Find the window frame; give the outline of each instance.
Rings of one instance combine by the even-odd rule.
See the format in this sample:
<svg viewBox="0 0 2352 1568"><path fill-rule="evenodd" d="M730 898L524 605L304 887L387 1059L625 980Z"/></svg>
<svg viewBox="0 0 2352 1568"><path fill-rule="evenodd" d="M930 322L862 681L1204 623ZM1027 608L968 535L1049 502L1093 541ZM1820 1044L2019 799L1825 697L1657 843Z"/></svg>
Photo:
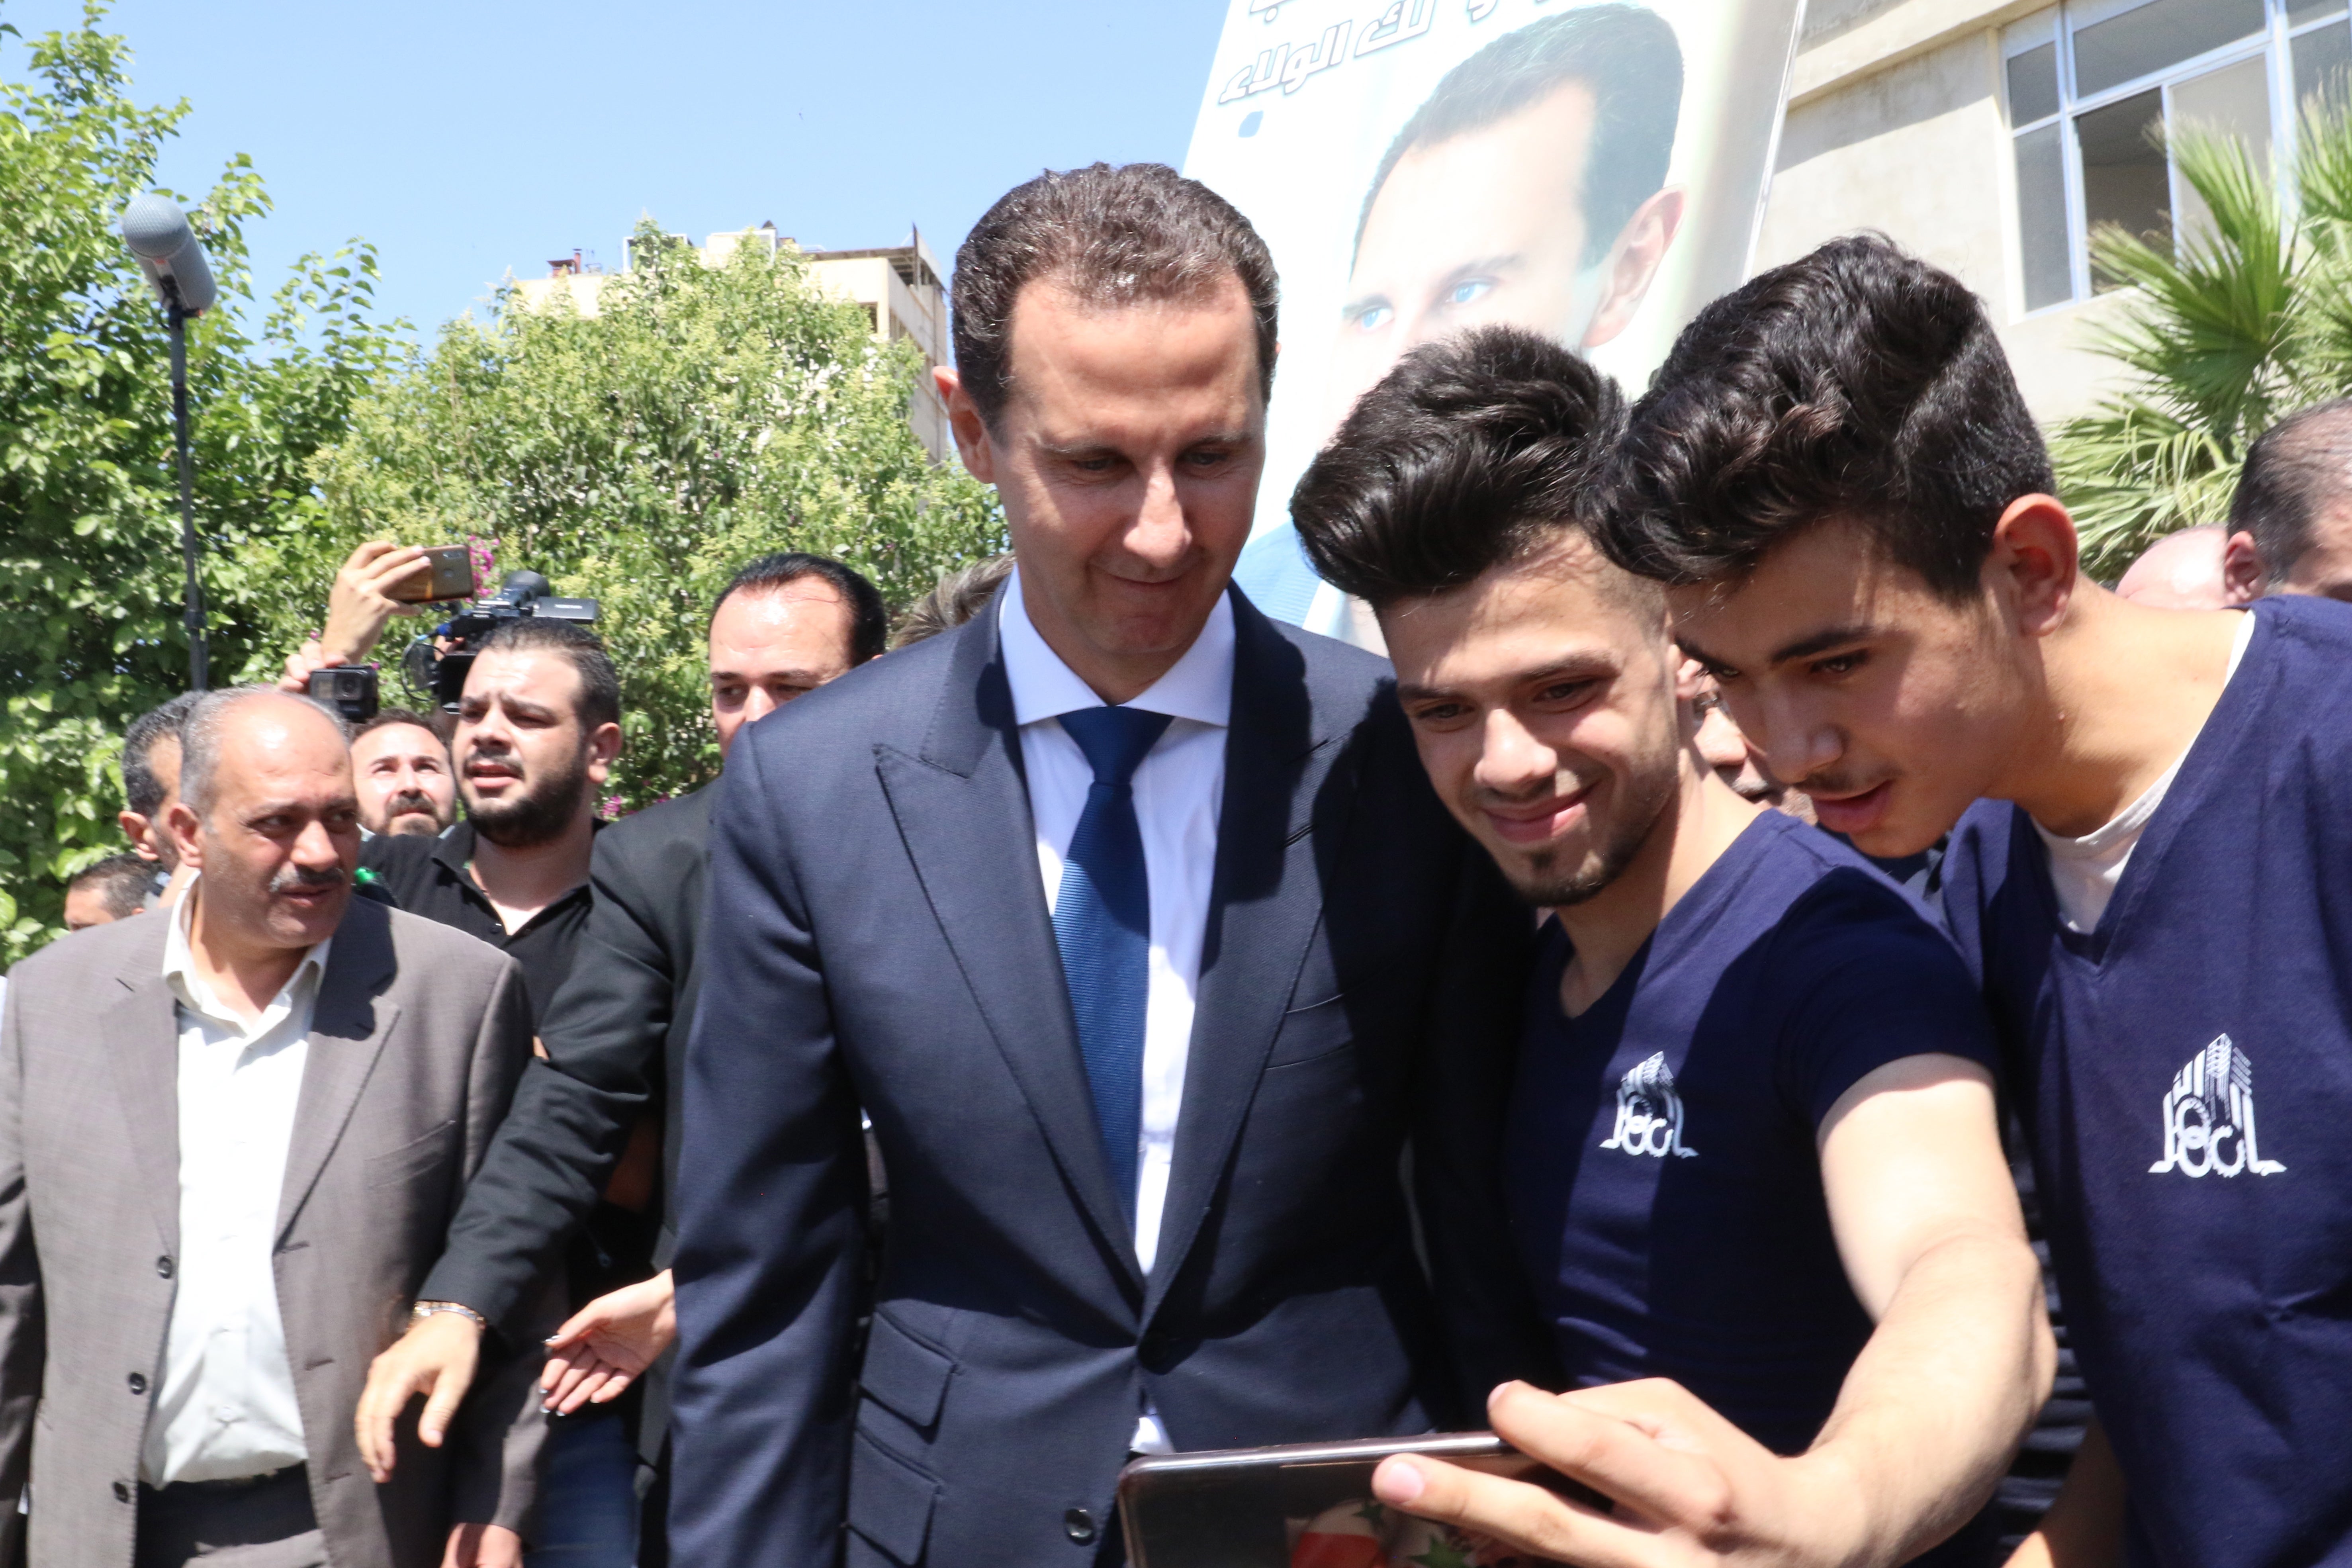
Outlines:
<svg viewBox="0 0 2352 1568"><path fill-rule="evenodd" d="M2290 0L2263 0L2263 25L2259 30L2087 95L2075 93L2074 33L2141 7L2137 5L2061 0L1996 31L1996 87L2004 125L2005 183L2011 199L2012 319L2025 320L2078 307L2095 297L2089 253L2083 168L2076 123L2079 116L2158 89L2166 124L2173 123L2175 87L2257 57L2265 59L2270 114L2271 170L2280 202L2291 203L2290 168L2300 107L2294 97L2294 41L2329 26L2352 30L2352 12L2343 5L2305 22L2290 22ZM2025 219L2018 181L2018 147L2022 138L2051 125L2058 126L2070 295L2043 305L2029 307L2025 300ZM2054 111L2021 124L2012 114L2009 63L2041 45L2039 40L2017 42L2033 24L2048 18L2058 93ZM2182 182L2177 164L2167 159L2168 219L2181 209Z"/></svg>

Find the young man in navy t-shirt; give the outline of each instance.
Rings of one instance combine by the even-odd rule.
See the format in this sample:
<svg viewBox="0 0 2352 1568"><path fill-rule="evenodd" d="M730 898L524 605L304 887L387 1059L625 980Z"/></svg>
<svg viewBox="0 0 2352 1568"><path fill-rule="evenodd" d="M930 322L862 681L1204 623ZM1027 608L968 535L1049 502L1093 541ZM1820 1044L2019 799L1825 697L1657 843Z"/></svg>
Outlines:
<svg viewBox="0 0 2352 1568"><path fill-rule="evenodd" d="M1919 909L1859 856L1801 823L1739 798L1697 752L1662 592L1604 561L1589 535L1595 469L1622 418L1616 389L1556 342L1498 327L1415 351L1360 402L1294 497L1293 515L1322 575L1374 605L1398 671L1398 693L1437 792L1530 903L1554 913L1528 1006L1499 1192L1572 1392L1557 1397L1506 1384L1490 1404L1496 1427L1616 1501L1612 1514L1564 1504L1546 1531L1485 1527L1546 1558L1616 1563L1697 1545L1754 1562L1900 1563L1953 1537L1985 1500L2049 1386L2052 1348L1995 1121L1991 1035L1964 964ZM1505 1485L1431 1461L1392 1459L1375 1482L1386 1501L1445 1518L1452 1489ZM1936 1560L1985 1562L1990 1542L1971 1530Z"/></svg>
<svg viewBox="0 0 2352 1568"><path fill-rule="evenodd" d="M2070 1331L2098 1419L2044 1525L2014 1563L2255 1568L2352 1563L2352 608L2316 599L2266 599L2250 612L2158 611L2125 603L2080 574L2075 531L1989 321L1962 284L1878 240L1850 238L1762 276L1700 313L1632 416L1610 546L1618 560L1669 584L1683 647L1706 664L1773 772L1811 795L1822 820L1874 856L1916 851L1956 826L1942 869L1949 920L1990 1001L2030 1143Z"/></svg>

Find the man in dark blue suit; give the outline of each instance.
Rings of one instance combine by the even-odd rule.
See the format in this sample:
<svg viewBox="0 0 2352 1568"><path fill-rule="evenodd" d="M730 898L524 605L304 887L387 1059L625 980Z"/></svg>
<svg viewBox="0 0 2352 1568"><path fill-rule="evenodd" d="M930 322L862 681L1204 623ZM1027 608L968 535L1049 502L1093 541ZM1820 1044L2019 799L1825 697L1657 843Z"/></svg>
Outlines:
<svg viewBox="0 0 2352 1568"><path fill-rule="evenodd" d="M678 1561L751 1565L1117 1563L1114 1480L1129 1454L1402 1433L1460 1421L1464 1393L1531 1370L1541 1339L1509 1258L1491 1158L1528 935L1526 918L1426 785L1381 660L1269 621L1227 584L1255 504L1275 347L1276 278L1262 241L1225 202L1162 166L1092 167L1029 183L992 208L960 252L954 284L957 369L939 372L965 464L1002 495L1019 567L973 622L808 695L738 744L714 817L702 1001L688 1058L677 1273L682 1336L672 1529ZM863 1361L853 1347L864 1239L860 1107L870 1116L890 1178L891 1223ZM1401 1165L1408 1147L1424 1245L1418 1256Z"/></svg>

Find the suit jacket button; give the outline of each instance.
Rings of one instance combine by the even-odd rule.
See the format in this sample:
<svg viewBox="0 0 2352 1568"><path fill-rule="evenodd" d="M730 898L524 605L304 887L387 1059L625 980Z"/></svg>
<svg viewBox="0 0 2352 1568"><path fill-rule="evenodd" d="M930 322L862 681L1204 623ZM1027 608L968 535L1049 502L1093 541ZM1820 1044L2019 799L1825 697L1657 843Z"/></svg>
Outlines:
<svg viewBox="0 0 2352 1568"><path fill-rule="evenodd" d="M168 1280L173 1277L174 1268L173 1259L168 1256L160 1256L156 1261L156 1271L161 1278Z"/></svg>
<svg viewBox="0 0 2352 1568"><path fill-rule="evenodd" d="M131 1499L131 1489L126 1482L119 1480L112 1484L112 1492L118 1501L128 1503Z"/></svg>
<svg viewBox="0 0 2352 1568"><path fill-rule="evenodd" d="M134 1395L143 1395L148 1390L148 1379L143 1373L133 1372L128 1375L127 1384L130 1392Z"/></svg>
<svg viewBox="0 0 2352 1568"><path fill-rule="evenodd" d="M1089 1511L1082 1508L1072 1508L1066 1512L1064 1521L1066 1533L1070 1541L1081 1546L1096 1541L1097 1531L1096 1523Z"/></svg>

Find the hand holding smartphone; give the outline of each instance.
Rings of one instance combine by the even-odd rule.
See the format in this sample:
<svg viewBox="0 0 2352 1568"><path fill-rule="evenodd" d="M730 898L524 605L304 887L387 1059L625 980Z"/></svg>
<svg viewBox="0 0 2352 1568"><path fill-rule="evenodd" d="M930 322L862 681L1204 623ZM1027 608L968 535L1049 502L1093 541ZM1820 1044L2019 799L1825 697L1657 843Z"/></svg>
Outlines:
<svg viewBox="0 0 2352 1568"><path fill-rule="evenodd" d="M425 547L425 559L430 569L421 566L387 589L387 596L404 603L419 603L471 598L476 591L476 583L468 548L463 544Z"/></svg>
<svg viewBox="0 0 2352 1568"><path fill-rule="evenodd" d="M1608 1500L1555 1473L1486 1432L1144 1457L1130 1463L1120 1475L1118 1500L1131 1568L1532 1568L1535 1561L1466 1537L1458 1531L1390 1510L1372 1497L1371 1476L1382 1459L1392 1454L1425 1454L1511 1479L1535 1482L1606 1511Z"/></svg>

